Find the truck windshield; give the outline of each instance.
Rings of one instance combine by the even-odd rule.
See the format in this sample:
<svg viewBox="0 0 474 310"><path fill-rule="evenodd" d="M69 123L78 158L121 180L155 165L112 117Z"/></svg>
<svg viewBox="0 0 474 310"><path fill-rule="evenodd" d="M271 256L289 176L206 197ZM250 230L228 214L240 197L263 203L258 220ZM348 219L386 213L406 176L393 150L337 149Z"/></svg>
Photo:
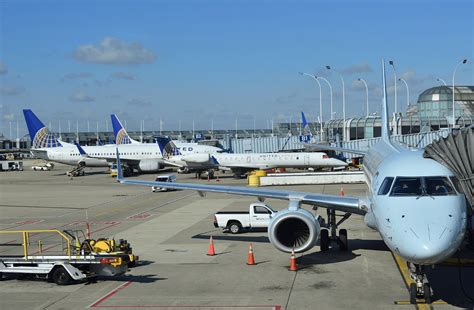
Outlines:
<svg viewBox="0 0 474 310"><path fill-rule="evenodd" d="M265 207L261 206L255 206L254 209L254 213L259 214L268 214L272 213Z"/></svg>

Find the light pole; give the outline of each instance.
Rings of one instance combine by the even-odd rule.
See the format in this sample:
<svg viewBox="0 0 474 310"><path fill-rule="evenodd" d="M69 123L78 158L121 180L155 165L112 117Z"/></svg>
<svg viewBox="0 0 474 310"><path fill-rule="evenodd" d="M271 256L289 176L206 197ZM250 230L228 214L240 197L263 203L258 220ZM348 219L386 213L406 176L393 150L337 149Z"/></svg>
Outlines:
<svg viewBox="0 0 474 310"><path fill-rule="evenodd" d="M320 106L320 141L322 141L323 135L323 126L322 105L322 90L321 85L317 77L314 75L307 73L298 72L302 75L305 75L310 77L318 84L319 88Z"/></svg>
<svg viewBox="0 0 474 310"><path fill-rule="evenodd" d="M405 79L401 78L397 79L401 81L405 84L407 92L407 108L408 110L409 102L409 96L410 98L409 92L409 88L407 83Z"/></svg>
<svg viewBox="0 0 474 310"><path fill-rule="evenodd" d="M320 79L324 81L328 84L330 91L330 118L332 121L333 117L333 113L334 115L333 108L333 94L332 87L330 83L326 78L322 77L317 77L315 78Z"/></svg>
<svg viewBox="0 0 474 310"><path fill-rule="evenodd" d="M394 82L395 80L394 88L395 86L394 92L395 110L394 112L396 113L398 112L397 97L397 76L395 67L394 62L395 61L389 61L389 64L393 67L394 73Z"/></svg>
<svg viewBox="0 0 474 310"><path fill-rule="evenodd" d="M452 80L452 108L453 112L452 117L452 128L455 128L455 76L457 69L461 64L465 64L467 63L467 59L463 59L462 61L458 62L454 69Z"/></svg>
<svg viewBox="0 0 474 310"><path fill-rule="evenodd" d="M340 77L342 85L342 91L343 109L343 141L345 141L346 133L345 135L346 116L345 111L346 107L345 102L345 87L344 80L342 76L339 72L334 69L332 69L334 71L338 73ZM329 65L325 67L327 70L331 70L331 67Z"/></svg>
<svg viewBox="0 0 474 310"><path fill-rule="evenodd" d="M445 82L446 81L440 78L437 78L436 80L443 83L445 87L446 85L447 87L447 83Z"/></svg>
<svg viewBox="0 0 474 310"><path fill-rule="evenodd" d="M369 114L369 108L368 91L368 86L365 80L361 78L358 78L358 81L364 82L362 83L365 85L366 91L366 115L368 118Z"/></svg>

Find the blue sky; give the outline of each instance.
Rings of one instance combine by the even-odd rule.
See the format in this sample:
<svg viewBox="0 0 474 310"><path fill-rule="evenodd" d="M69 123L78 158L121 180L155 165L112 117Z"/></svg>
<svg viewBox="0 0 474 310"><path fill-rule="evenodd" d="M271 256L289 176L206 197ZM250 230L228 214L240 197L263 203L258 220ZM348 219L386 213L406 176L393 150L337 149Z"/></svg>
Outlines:
<svg viewBox="0 0 474 310"><path fill-rule="evenodd" d="M370 111L378 111L381 98L380 59L394 60L398 76L406 79L410 89L410 101L414 103L422 90L441 84L435 80L440 77L450 83L454 67L464 57L471 61L460 67L456 75L456 84L473 85L474 13L472 1L246 1L41 1L12 1L0 0L0 131L9 136L9 123L20 119L20 135L26 131L20 110L30 108L56 131L60 121L63 131L67 129L67 122L80 124L80 130L86 130L88 120L93 131L98 121L102 131L111 113L117 113L130 130L137 130L143 118L147 129L158 129L161 117L164 129L191 128L194 119L196 128L210 128L212 119L215 129L234 128L236 117L240 128L252 128L255 117L258 128L266 128L269 120L280 121L299 118L300 111L304 109L309 119L314 120L319 116L319 90L312 80L297 73L301 71L323 75L331 82L334 92L334 108L338 116L342 115L341 83L338 75L324 69L324 65L330 65L342 73L346 87L347 116L365 115L365 87L355 80L362 77L369 83ZM323 83L323 119L329 118L329 90ZM406 88L400 81L397 86L399 107L406 107ZM388 67L390 103L393 107L393 69Z"/></svg>

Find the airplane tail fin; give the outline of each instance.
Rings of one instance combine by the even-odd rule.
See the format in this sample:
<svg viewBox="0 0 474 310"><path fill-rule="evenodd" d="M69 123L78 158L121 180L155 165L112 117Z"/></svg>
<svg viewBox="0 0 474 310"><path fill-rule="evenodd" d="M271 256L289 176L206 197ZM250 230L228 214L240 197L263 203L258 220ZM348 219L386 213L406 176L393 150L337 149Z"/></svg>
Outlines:
<svg viewBox="0 0 474 310"><path fill-rule="evenodd" d="M381 139L389 143L390 143L390 136L388 124L389 119L388 114L387 92L386 83L385 66L384 59L382 59L382 73L383 95L382 105L381 118Z"/></svg>
<svg viewBox="0 0 474 310"><path fill-rule="evenodd" d="M24 116L28 129L31 140L31 144L33 148L45 148L60 147L62 146L58 139L53 135L30 109L24 109L23 112Z"/></svg>
<svg viewBox="0 0 474 310"><path fill-rule="evenodd" d="M156 141L163 157L164 158L169 158L176 155L182 155L178 148L176 146L168 136L158 136L157 138L156 136Z"/></svg>
<svg viewBox="0 0 474 310"><path fill-rule="evenodd" d="M138 144L139 142L130 138L130 137L123 126L118 118L115 114L111 114L111 118L116 144Z"/></svg>
<svg viewBox="0 0 474 310"><path fill-rule="evenodd" d="M301 112L302 121L302 125L303 131L305 135L307 134L312 135L312 133L310 129L309 125L306 119L304 112Z"/></svg>

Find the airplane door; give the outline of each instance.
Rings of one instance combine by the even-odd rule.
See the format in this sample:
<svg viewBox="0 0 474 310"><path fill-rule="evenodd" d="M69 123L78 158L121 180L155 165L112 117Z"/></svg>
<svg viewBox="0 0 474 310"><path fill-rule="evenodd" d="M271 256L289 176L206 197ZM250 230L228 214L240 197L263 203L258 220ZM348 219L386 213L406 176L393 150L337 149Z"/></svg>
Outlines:
<svg viewBox="0 0 474 310"><path fill-rule="evenodd" d="M310 156L309 155L305 155L304 158L304 164L306 165L310 165Z"/></svg>
<svg viewBox="0 0 474 310"><path fill-rule="evenodd" d="M254 206L253 215L251 219L252 228L253 227L260 227L260 228L264 227L268 227L270 219L270 211L264 207L262 206Z"/></svg>

